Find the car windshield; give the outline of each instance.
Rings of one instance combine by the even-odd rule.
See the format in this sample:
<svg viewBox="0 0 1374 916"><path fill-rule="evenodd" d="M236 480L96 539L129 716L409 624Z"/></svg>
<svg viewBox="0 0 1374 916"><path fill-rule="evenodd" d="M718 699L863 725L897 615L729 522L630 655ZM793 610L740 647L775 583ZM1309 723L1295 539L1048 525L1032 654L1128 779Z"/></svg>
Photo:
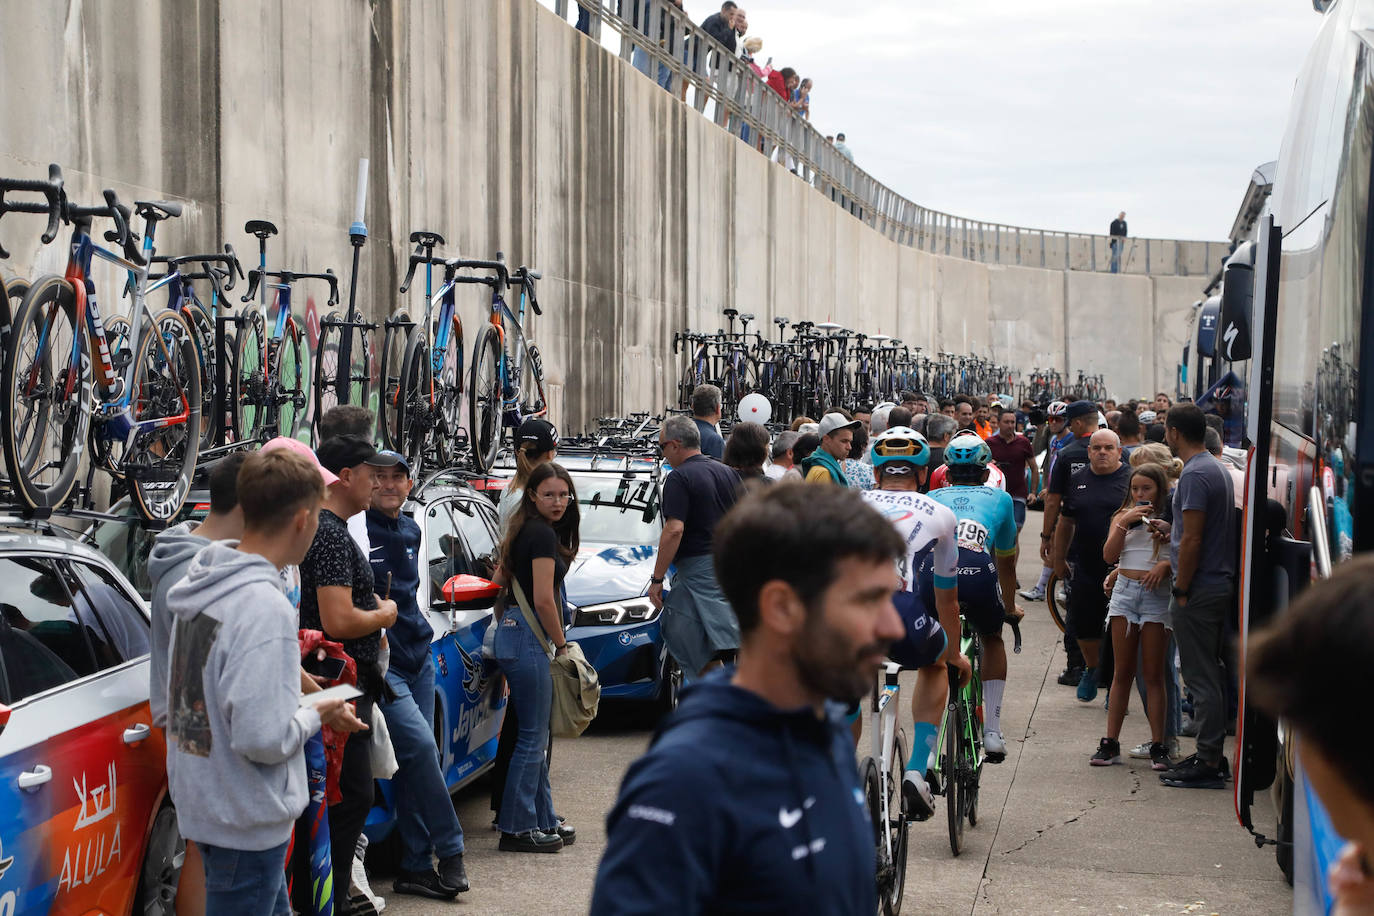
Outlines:
<svg viewBox="0 0 1374 916"><path fill-rule="evenodd" d="M590 474L573 474L581 517L579 535L581 542L626 545L657 544L661 527L658 515L658 488L650 475Z"/></svg>
<svg viewBox="0 0 1374 916"><path fill-rule="evenodd" d="M98 521L85 535L83 539L109 558L145 600L151 600L152 586L147 570L147 561L157 532L147 530L139 523L130 504L124 502L110 510L112 514L123 516L127 521ZM209 514L209 503L189 498L171 524L178 524L189 519L201 521Z"/></svg>

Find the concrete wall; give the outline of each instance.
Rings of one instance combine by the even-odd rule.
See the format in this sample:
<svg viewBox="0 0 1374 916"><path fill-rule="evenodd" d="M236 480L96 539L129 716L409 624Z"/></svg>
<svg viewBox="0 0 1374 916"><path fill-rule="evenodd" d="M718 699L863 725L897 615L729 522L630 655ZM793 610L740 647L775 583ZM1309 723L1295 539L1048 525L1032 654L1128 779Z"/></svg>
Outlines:
<svg viewBox="0 0 1374 916"><path fill-rule="evenodd" d="M186 216L161 227L160 250L179 253L232 241L248 261L254 242L240 231L246 218L268 217L283 230L269 251L272 265L346 273L356 159L371 159L367 220L373 236L364 254L358 300L376 317L403 304L396 292L413 228L442 232L446 254L485 258L503 250L509 263L542 269L545 315L530 322L545 358L557 422L574 429L594 415L664 406L678 371L668 343L677 328L720 328L725 306L768 318L831 320L937 351L974 352L1017 366L1100 371L1120 396L1170 388L1180 346L1178 312L1191 305L1199 279L1120 276L977 263L899 246L866 227L529 0L466 0L459 4L350 0L150 0L137 4L11 4L0 37L6 91L0 95L0 175L39 176L49 160L63 165L72 199L90 202L108 185L125 197L170 197L188 204ZM5 270L22 273L61 269L64 246L38 247L38 218L11 214L0 223L0 238L15 254ZM469 344L486 305L476 291L461 300ZM118 279L106 272L100 286L106 310L128 308L116 295ZM322 290L305 297L314 316L324 311Z"/></svg>

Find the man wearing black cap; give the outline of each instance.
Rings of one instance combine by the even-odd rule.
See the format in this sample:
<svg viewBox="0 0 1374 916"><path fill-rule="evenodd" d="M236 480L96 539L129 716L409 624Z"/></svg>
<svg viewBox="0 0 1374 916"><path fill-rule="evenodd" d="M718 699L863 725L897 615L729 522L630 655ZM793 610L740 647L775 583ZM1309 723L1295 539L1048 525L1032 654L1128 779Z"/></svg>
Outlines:
<svg viewBox="0 0 1374 916"><path fill-rule="evenodd" d="M447 900L470 888L463 864L464 840L462 828L450 799L434 741L435 672L430 647L434 632L417 602L421 527L401 510L412 490L411 470L404 456L387 450L380 455L396 459L392 466L376 468L378 484L365 517L372 549L368 559L383 596L397 602L397 618L386 634L391 655L385 677L395 697L382 703L399 768L393 780L402 853L401 865L393 886L396 892ZM437 873L431 857L439 859Z"/></svg>
<svg viewBox="0 0 1374 916"><path fill-rule="evenodd" d="M356 664L358 687L364 694L357 701L356 715L370 726L373 704L384 695L384 682L378 663L382 630L393 625L398 615L395 601L377 596L371 566L349 533L346 519L368 508L377 485L376 468L396 465L397 457L380 454L366 438L346 434L324 441L315 453L321 465L339 478L327 488L315 537L300 567L301 580L300 627L323 631L328 638L339 641ZM349 874L356 845L372 803L373 787L368 740L365 734L346 743L340 780L341 801L329 807L331 851L336 874Z"/></svg>

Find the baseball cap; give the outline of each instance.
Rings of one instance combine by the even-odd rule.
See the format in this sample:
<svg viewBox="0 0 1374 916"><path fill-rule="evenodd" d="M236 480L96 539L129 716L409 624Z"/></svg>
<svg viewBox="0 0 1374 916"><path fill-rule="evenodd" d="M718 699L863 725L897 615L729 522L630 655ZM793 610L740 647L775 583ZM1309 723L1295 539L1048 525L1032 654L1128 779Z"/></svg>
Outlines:
<svg viewBox="0 0 1374 916"><path fill-rule="evenodd" d="M320 464L336 474L340 470L366 464L377 467L389 467L398 464L399 457L393 452L389 454L378 451L372 443L362 436L346 435L331 438L322 443L316 451Z"/></svg>
<svg viewBox="0 0 1374 916"><path fill-rule="evenodd" d="M319 469L325 486L329 486L338 481L337 475L323 466L316 454L308 445L294 438L283 436L279 436L270 440L263 445L260 451L267 452L279 449L286 449L297 453L306 458Z"/></svg>
<svg viewBox="0 0 1374 916"><path fill-rule="evenodd" d="M541 418L528 418L521 423L517 431L516 440L517 446L523 449L531 448L540 453L546 452L556 448L559 440L556 428L552 423Z"/></svg>
<svg viewBox="0 0 1374 916"><path fill-rule="evenodd" d="M402 467L408 477L412 475L412 470L408 460L405 456L396 451L383 449L379 451L378 455L384 457L391 457L395 459L394 464Z"/></svg>
<svg viewBox="0 0 1374 916"><path fill-rule="evenodd" d="M1092 415L1096 416L1098 412L1096 405L1092 402L1087 400L1078 400L1069 404L1064 413L1065 420L1072 420L1080 417Z"/></svg>
<svg viewBox="0 0 1374 916"><path fill-rule="evenodd" d="M818 426L817 432L823 438L840 429L849 428L857 428L862 425L860 421L852 420L846 420L843 414L832 412L824 415Z"/></svg>

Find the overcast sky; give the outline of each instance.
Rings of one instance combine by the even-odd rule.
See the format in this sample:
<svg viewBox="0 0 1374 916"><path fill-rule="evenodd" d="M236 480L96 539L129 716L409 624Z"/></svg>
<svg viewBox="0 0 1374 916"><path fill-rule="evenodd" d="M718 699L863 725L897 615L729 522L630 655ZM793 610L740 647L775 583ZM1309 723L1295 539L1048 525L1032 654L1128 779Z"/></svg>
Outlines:
<svg viewBox="0 0 1374 916"><path fill-rule="evenodd" d="M915 203L963 216L1037 228L1103 233L1118 210L1126 210L1132 236L1223 239L1229 231L1254 166L1277 157L1293 81L1322 20L1308 0L863 0L739 0L749 13L750 33L764 39L762 55L815 80L811 119L825 133L844 131L859 165ZM685 0L686 10L697 23L720 7L717 0Z"/></svg>

